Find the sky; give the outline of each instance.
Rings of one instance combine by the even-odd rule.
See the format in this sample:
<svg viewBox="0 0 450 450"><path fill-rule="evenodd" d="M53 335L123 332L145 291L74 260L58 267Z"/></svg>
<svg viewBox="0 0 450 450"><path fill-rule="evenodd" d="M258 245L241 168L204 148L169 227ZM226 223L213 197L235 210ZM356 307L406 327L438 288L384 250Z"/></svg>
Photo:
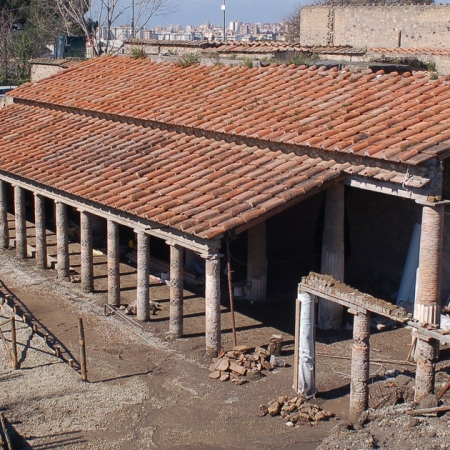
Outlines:
<svg viewBox="0 0 450 450"><path fill-rule="evenodd" d="M259 22L266 22L273 23L281 20L301 2L300 0L225 0L226 12L226 24L233 20L252 23ZM158 16L151 19L148 26L150 28L159 25L166 26L172 24L179 24L184 27L187 25L200 25L209 20L209 22L218 25L223 24L223 13L221 9L224 0L177 0L178 5L177 12L166 16Z"/></svg>

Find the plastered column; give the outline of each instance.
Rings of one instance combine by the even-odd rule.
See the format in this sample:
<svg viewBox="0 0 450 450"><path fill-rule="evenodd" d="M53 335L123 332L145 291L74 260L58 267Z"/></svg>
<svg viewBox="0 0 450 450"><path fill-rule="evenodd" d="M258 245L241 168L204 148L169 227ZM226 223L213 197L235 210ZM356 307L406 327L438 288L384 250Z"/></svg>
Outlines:
<svg viewBox="0 0 450 450"><path fill-rule="evenodd" d="M120 259L119 236L119 225L111 220L107 220L107 256L108 278L108 304L118 307L120 306Z"/></svg>
<svg viewBox="0 0 450 450"><path fill-rule="evenodd" d="M322 256L321 273L331 275L337 280L344 281L344 184L338 184L331 187L326 191L325 210L325 217L323 237ZM318 326L322 329L338 329L342 327L343 309L342 305L319 298Z"/></svg>
<svg viewBox="0 0 450 450"><path fill-rule="evenodd" d="M351 374L350 399L349 419L351 423L357 423L362 412L368 409L368 390L369 368L370 342L370 312L365 313L359 312L355 314L353 328L353 342L352 351Z"/></svg>
<svg viewBox="0 0 450 450"><path fill-rule="evenodd" d="M14 194L15 216L16 247L16 254L18 258L26 259L27 255L27 247L26 224L25 200L24 189L18 186L14 186Z"/></svg>
<svg viewBox="0 0 450 450"><path fill-rule="evenodd" d="M421 323L426 323L438 325L440 320L441 263L442 259L444 219L444 205L439 205L423 205L420 244L418 278L416 300L414 311L414 317ZM416 358L417 366L415 388L415 401L419 401L434 391L436 348L437 343L431 339L424 339L417 336Z"/></svg>
<svg viewBox="0 0 450 450"><path fill-rule="evenodd" d="M69 256L68 233L68 224L67 209L66 205L58 201L56 202L56 226L57 248L57 277L61 280L68 280L69 276Z"/></svg>
<svg viewBox="0 0 450 450"><path fill-rule="evenodd" d="M221 323L220 300L220 256L219 254L205 256L205 304L206 338L206 354L210 357L216 357L221 349Z"/></svg>
<svg viewBox="0 0 450 450"><path fill-rule="evenodd" d="M9 248L9 234L7 212L7 202L6 187L6 183L2 180L0 180L0 246L3 248Z"/></svg>
<svg viewBox="0 0 450 450"><path fill-rule="evenodd" d="M256 225L248 230L248 247L247 270L247 299L253 302L261 302L266 300L267 275L266 232L266 221Z"/></svg>
<svg viewBox="0 0 450 450"><path fill-rule="evenodd" d="M34 196L35 224L35 235L36 257L36 266L39 268L44 270L47 269L47 248L46 231L45 208L44 204L45 202L43 196L35 193Z"/></svg>
<svg viewBox="0 0 450 450"><path fill-rule="evenodd" d="M170 247L170 309L169 332L172 336L177 338L182 337L183 333L183 250L180 246L172 245Z"/></svg>
<svg viewBox="0 0 450 450"><path fill-rule="evenodd" d="M138 230L137 232L137 302L136 306L137 310L137 319L141 321L148 321L150 317L149 315L150 311L149 280L149 260L150 256L149 249L149 236L142 231Z"/></svg>
<svg viewBox="0 0 450 450"><path fill-rule="evenodd" d="M81 234L80 238L81 250L81 287L84 292L88 293L93 292L94 285L93 268L93 256L92 233L92 217L90 213L84 211L80 211L80 222Z"/></svg>

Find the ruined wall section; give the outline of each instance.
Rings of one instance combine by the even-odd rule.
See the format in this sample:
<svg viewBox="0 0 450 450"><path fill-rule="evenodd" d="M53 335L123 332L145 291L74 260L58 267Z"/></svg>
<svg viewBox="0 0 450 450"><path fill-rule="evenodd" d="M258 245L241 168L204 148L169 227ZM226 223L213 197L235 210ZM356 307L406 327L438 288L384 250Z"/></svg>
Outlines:
<svg viewBox="0 0 450 450"><path fill-rule="evenodd" d="M450 29L450 5L407 5L403 6L309 6L302 8L301 19L301 45L332 45L339 46L348 45L356 47L389 47L422 48L444 48L449 47Z"/></svg>

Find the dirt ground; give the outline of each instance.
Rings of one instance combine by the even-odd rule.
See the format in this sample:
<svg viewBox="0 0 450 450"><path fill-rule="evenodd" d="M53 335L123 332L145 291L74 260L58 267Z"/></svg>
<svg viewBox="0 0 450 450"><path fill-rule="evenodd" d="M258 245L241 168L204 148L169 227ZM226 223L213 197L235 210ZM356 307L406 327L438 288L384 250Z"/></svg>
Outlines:
<svg viewBox="0 0 450 450"><path fill-rule="evenodd" d="M358 444L348 444L346 422L349 397L351 330L318 334L316 378L319 391L315 400L320 406L335 413L335 418L311 427L287 427L280 417L258 417L259 406L283 395L292 395L294 337L294 292L269 304L255 306L242 302L236 305L237 341L250 347L267 345L272 333L282 333L284 341L283 355L289 367L276 369L259 380L240 385L208 378L209 359L204 354L204 301L198 289L185 289L185 305L184 338L177 340L168 339L169 287L153 276L150 291L151 299L160 303L161 310L142 328L130 325L118 316L105 316L107 271L105 255L97 251L94 258L95 293L87 295L80 292L76 274L80 265L79 245L73 242L70 247L70 260L74 275L73 282L57 283L55 270L41 271L34 268L34 259L16 260L14 250L0 251L0 279L16 299L16 304L42 332L48 333L50 345L61 345L64 359L73 358L78 369L79 354L78 319L84 320L87 348L88 383L81 382L78 372L56 358L38 335L25 333L18 352L23 368L15 372L11 368L2 345L0 351L0 407L16 432L22 448L45 449L55 448L80 449L243 449L315 449L322 443L325 448L366 448ZM410 331L402 329L373 333L371 340L371 359L405 361L410 348ZM400 374L413 375L414 366L375 362L371 366L370 407L379 407L391 402L389 377ZM136 271L132 266L122 265L122 303L127 304L136 298ZM223 348L232 349L231 321L224 281L222 316ZM49 234L49 251L56 253L53 235ZM448 369L445 363L439 368L445 376ZM387 445L383 447L371 446L367 448L401 448ZM7 317L7 309L3 308L2 319ZM446 357L446 349L440 355Z"/></svg>

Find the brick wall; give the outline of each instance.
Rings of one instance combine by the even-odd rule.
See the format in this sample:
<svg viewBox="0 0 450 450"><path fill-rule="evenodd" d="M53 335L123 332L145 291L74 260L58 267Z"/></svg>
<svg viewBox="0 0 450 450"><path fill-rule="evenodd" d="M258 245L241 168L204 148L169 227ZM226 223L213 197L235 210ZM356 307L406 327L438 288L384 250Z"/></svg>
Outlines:
<svg viewBox="0 0 450 450"><path fill-rule="evenodd" d="M450 46L450 5L431 5L427 6L416 5L404 6L307 6L302 8L301 19L301 45L349 45L357 47L397 47L400 41L402 47L433 48L444 48Z"/></svg>

